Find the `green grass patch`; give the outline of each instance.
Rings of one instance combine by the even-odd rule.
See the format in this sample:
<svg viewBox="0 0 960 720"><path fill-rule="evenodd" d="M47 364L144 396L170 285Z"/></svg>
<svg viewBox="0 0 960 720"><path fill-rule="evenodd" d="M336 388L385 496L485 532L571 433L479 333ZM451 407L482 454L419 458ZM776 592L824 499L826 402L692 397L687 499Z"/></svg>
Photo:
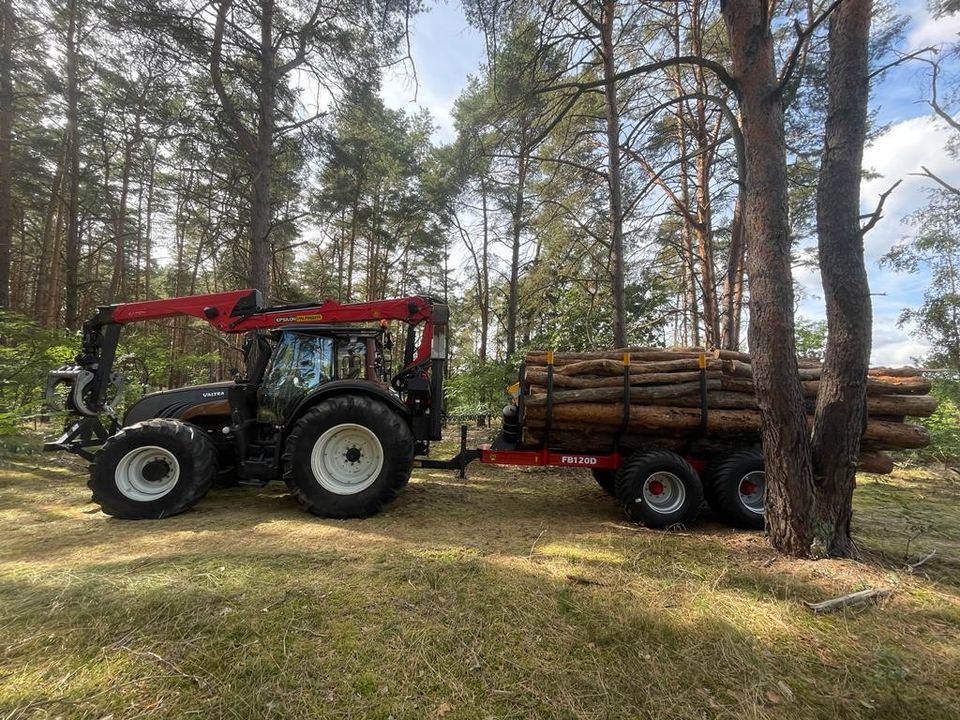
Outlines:
<svg viewBox="0 0 960 720"><path fill-rule="evenodd" d="M586 473L477 467L463 484L447 473L421 471L390 510L366 521L328 521L302 514L280 488L219 490L186 515L152 523L109 520L87 503L82 464L53 465L31 457L8 459L0 469L0 718L55 718L490 718L949 718L960 704L960 600L957 580L958 492L948 473L905 474L879 483L864 477L857 492L856 532L864 557L859 561L799 562L775 559L759 534L730 531L706 520L682 533L659 533L632 526ZM814 617L803 603L881 584L897 588L885 605ZM915 573L902 567L935 547L939 553Z"/></svg>

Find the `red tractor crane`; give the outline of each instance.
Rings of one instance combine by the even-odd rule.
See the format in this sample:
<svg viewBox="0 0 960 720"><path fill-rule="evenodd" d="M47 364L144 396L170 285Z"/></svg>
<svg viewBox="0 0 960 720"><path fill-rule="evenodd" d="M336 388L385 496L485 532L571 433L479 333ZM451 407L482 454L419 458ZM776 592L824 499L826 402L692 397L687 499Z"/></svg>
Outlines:
<svg viewBox="0 0 960 720"><path fill-rule="evenodd" d="M65 407L76 417L61 436L44 447L70 451L91 460L90 486L94 499L107 514L127 518L157 518L185 511L207 492L219 472L245 484L262 484L281 477L304 506L317 515L352 518L376 513L408 481L415 456L428 455L430 441L440 439L448 307L423 295L345 305L334 301L264 308L258 290L240 291L105 306L84 324L81 350L74 362L50 373L46 396L54 402L60 386L66 386ZM122 421L112 407L112 398L123 382L113 368L122 329L126 324L181 315L196 317L225 333L245 333L246 376L229 381L150 393L128 408ZM409 325L402 369L390 377L387 359L393 345L388 322L399 321ZM435 467L461 467L477 454L467 452L448 462L422 459L417 464Z"/></svg>

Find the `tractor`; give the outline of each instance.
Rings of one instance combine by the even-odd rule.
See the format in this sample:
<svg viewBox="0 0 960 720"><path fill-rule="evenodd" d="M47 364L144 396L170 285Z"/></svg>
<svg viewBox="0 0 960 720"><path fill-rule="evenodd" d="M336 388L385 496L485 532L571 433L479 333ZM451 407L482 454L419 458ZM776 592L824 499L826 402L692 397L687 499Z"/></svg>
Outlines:
<svg viewBox="0 0 960 720"><path fill-rule="evenodd" d="M48 403L72 415L62 435L45 443L45 449L70 451L90 461L89 485L95 502L110 516L129 519L156 519L184 512L198 502L218 479L259 486L281 478L304 508L317 515L336 519L372 516L393 499L409 479L413 466L460 468L471 459L464 450L453 461L427 459L431 441L440 440L448 307L424 296L345 304L332 301L265 308L259 290L240 291L102 306L84 325L81 349L74 362L50 372L46 390ZM114 368L120 334L126 324L181 315L196 317L224 333L244 334L245 373L229 381L164 390L148 394L130 406L121 421L112 404L124 382ZM391 376L392 320L407 324L402 369Z"/></svg>

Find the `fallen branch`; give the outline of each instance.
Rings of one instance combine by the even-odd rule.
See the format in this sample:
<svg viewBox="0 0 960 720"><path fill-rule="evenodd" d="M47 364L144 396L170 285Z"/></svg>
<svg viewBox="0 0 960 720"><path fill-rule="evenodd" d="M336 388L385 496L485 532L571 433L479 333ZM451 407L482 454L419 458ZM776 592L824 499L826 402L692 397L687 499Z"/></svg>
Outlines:
<svg viewBox="0 0 960 720"><path fill-rule="evenodd" d="M918 561L914 563L909 563L904 566L909 572L913 572L920 567L936 556L938 550L934 549L929 553Z"/></svg>
<svg viewBox="0 0 960 720"><path fill-rule="evenodd" d="M894 592L892 588L876 588L857 592L818 603L805 603L814 613L818 614L830 612L846 606L865 603L865 602L882 598L890 595Z"/></svg>

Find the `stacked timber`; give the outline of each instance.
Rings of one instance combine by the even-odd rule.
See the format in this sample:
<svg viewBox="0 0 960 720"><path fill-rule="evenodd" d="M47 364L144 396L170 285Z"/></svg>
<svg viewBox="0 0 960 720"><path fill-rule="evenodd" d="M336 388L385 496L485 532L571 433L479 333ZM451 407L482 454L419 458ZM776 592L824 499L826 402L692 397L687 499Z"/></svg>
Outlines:
<svg viewBox="0 0 960 720"><path fill-rule="evenodd" d="M546 351L527 353L521 380L527 442L541 443L549 423L551 445L579 452L605 452L617 445L623 448L669 447L688 452L715 452L734 447L759 446L760 410L753 386L751 355L732 351L703 351L697 348L631 348L606 352L554 353L551 372ZM927 417L935 411L937 400L929 395L930 383L915 367L890 368L871 368L867 381L868 422L862 440L861 468L874 472L889 473L894 465L887 451L925 447L930 439L922 427L905 422L906 417ZM816 361L801 361L799 370L808 416L811 423L822 369ZM625 413L624 398L629 400Z"/></svg>

